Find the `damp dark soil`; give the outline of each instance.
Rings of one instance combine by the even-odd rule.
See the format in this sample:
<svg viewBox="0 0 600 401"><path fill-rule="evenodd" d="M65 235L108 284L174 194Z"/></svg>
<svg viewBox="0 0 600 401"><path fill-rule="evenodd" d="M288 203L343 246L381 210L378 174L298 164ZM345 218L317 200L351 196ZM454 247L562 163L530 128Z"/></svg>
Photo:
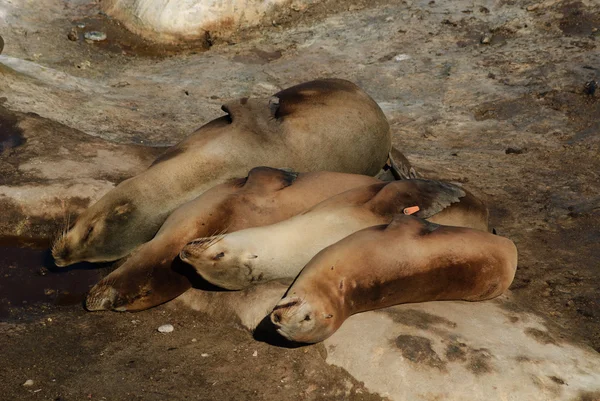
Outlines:
<svg viewBox="0 0 600 401"><path fill-rule="evenodd" d="M46 241L23 238L2 238L0 243L0 353L4 361L10 361L11 369L0 369L1 399L12 400L154 400L177 399L210 400L223 399L248 400L253 399L276 400L381 400L379 396L370 393L346 372L325 363L321 346L288 350L254 340L251 333L234 325L217 321L186 309L178 310L172 305L164 305L141 313L90 313L83 310L82 303L89 288L108 272L111 268L83 263L70 268L55 267ZM157 332L157 328L164 324L172 324L175 330L169 334ZM34 381L32 386L22 386L28 380Z"/></svg>
<svg viewBox="0 0 600 401"><path fill-rule="evenodd" d="M173 135L179 131L165 123L184 120L208 104L207 100L243 93L263 82L283 86L319 76L346 77L364 87L382 106L392 125L393 142L424 175L462 182L471 189L479 189L490 204L491 222L499 233L514 240L519 250L519 267L511 289L518 303L553 321L566 336L577 338L600 352L600 110L598 41L600 37L599 7L593 2L535 2L512 0L482 6L464 2L364 0L343 1L327 0L301 11L282 9L279 17L224 44L219 43L203 54L214 63L222 59L244 68L216 70L213 77L227 89L219 94L202 92L211 80L182 85L178 97L160 96L175 84L160 84L156 70L149 71L144 85L158 88L156 92L145 92L137 85L140 106L134 114L117 114L126 108L107 109L105 131L116 131L121 138L136 132L146 140L154 124ZM286 350L255 341L250 333L228 323L167 304L141 313L86 313L80 304L84 293L107 269L54 270L42 243L13 239L0 244L0 347L2 400L67 400L260 399L377 399L345 372L325 364L322 346L312 346ZM30 59L42 53L38 62L86 78L104 76L122 77L121 70L174 55L178 49L161 48L135 37L103 15L60 20L52 26L37 25L43 34L2 31L8 43L3 53ZM22 147L20 133L9 120L3 120L0 129L0 158ZM486 350L470 350L458 342L446 351L454 358L473 361L473 370L486 371ZM0 86L11 105L32 111L41 97L19 103L26 90L13 83L11 88ZM74 118L69 124L78 125L99 110L82 114L74 104L59 111ZM355 13L319 29L318 22L349 8ZM82 37L88 29L107 33L106 42L88 42ZM12 182L9 176L20 174L17 162L0 177L0 182ZM175 325L174 333L162 334L155 329L166 322ZM421 349L414 359L427 357L428 344L415 338ZM109 83L126 92L131 86L125 79ZM202 44L196 44L180 54L205 51ZM47 222L35 222L41 232L50 232ZM127 92L105 98L131 100ZM553 340L532 331L528 334L549 342ZM580 399L597 400L596 392ZM21 386L28 378L35 383L30 387ZM173 58L163 72L178 64ZM359 46L368 40L369 53ZM257 36L264 40L243 45ZM319 48L336 45L336 52ZM50 106L41 114L52 116ZM43 49L49 39L56 44ZM403 315L401 321L416 320ZM45 94L46 86L35 90Z"/></svg>
<svg viewBox="0 0 600 401"><path fill-rule="evenodd" d="M175 55L180 55L188 53L195 53L207 50L210 46L209 42L205 39L175 45L158 43L147 40L133 33L125 28L119 21L109 17L105 14L99 13L95 16L73 20L71 28L67 35L67 39L80 45L87 47L91 50L95 51L99 50L119 54L125 56L131 56L157 58L163 58ZM86 38L86 34L94 33L99 32L107 36L104 40L93 40Z"/></svg>

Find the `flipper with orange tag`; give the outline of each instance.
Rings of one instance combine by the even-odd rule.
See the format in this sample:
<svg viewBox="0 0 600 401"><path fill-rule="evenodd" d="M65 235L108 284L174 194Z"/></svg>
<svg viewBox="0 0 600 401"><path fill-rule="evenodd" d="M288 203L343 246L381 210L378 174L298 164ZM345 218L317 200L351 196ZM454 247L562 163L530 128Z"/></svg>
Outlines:
<svg viewBox="0 0 600 401"><path fill-rule="evenodd" d="M404 209L403 212L406 215L411 215L419 211L420 210L419 206L412 206Z"/></svg>

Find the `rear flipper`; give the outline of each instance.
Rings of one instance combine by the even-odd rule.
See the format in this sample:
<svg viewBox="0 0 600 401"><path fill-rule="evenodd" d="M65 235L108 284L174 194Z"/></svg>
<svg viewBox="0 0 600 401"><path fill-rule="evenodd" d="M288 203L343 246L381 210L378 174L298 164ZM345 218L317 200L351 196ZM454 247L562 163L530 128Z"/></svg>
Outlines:
<svg viewBox="0 0 600 401"><path fill-rule="evenodd" d="M398 150L393 146L389 154L388 160L380 172L376 177L384 181L390 181L412 179L416 178L420 176L412 166L406 157Z"/></svg>

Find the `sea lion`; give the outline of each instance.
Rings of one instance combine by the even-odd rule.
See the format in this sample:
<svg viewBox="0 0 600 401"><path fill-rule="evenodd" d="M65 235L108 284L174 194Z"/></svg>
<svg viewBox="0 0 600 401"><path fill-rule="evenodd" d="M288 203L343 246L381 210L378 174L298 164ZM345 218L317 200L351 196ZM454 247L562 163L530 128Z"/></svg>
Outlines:
<svg viewBox="0 0 600 401"><path fill-rule="evenodd" d="M332 172L299 173L266 167L258 167L251 170L245 178L237 178L211 188L197 198L177 208L169 217L152 240L140 246L117 268L92 288L86 300L86 308L91 311L109 309L134 311L146 309L167 301L181 294L192 286L190 282L180 271L184 269L177 255L184 245L195 238L278 222L293 216L330 197L352 188L381 182L376 178L367 176Z"/></svg>
<svg viewBox="0 0 600 401"><path fill-rule="evenodd" d="M447 300L481 301L499 296L509 287L515 275L517 264L517 250L513 242L506 238L469 228L442 226L411 216L397 216L390 224L367 228L351 235L325 249L315 256L301 272L285 296L272 311L270 317L278 332L288 340L306 343L320 342L332 335L349 316L358 313L404 303Z"/></svg>
<svg viewBox="0 0 600 401"><path fill-rule="evenodd" d="M228 114L204 125L191 136L168 150L144 172L122 182L80 215L71 227L54 244L52 253L58 266L64 266L82 261L96 262L117 260L153 237L171 212L180 205L193 199L208 189L231 178L242 176L253 167L264 165L291 168L297 171L332 171L371 175L377 174L390 155L391 141L389 125L384 114L375 101L353 83L339 79L321 79L297 85L279 92L270 98L245 98L228 103L221 108Z"/></svg>
<svg viewBox="0 0 600 401"><path fill-rule="evenodd" d="M183 248L180 256L183 261L191 264L202 277L213 284L226 289L234 290L275 279L294 279L306 263L322 249L361 229L371 226L390 223L395 215L407 212L409 208L419 207L414 215L442 224L469 227L487 231L488 211L484 203L457 185L435 181L415 179L375 184L350 190L322 202L306 212L275 224L247 229L211 238L202 238L191 242Z"/></svg>

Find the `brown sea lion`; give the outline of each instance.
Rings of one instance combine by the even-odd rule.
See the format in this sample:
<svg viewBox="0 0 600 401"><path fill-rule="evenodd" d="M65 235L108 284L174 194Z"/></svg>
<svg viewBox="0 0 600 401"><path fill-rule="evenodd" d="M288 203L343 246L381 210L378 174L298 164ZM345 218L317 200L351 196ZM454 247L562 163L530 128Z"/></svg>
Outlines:
<svg viewBox="0 0 600 401"><path fill-rule="evenodd" d="M456 184L416 179L375 184L350 190L322 202L306 212L276 224L242 230L213 238L198 239L185 246L180 255L182 260L192 265L203 278L213 284L226 289L237 290L256 284L276 279L294 279L306 263L322 249L361 229L376 225L390 223L395 215L409 212L409 208L419 207L414 215L438 223L488 230L488 210L484 203Z"/></svg>
<svg viewBox="0 0 600 401"><path fill-rule="evenodd" d="M195 238L269 224L284 220L307 209L323 200L352 188L381 182L376 178L367 176L332 172L315 172L298 174L293 172L265 167L251 169L246 178L233 179L210 189L194 200L182 205L171 214L154 238L136 249L123 264L93 287L86 300L86 309L91 310L143 310L167 301L179 295L191 287L190 281L176 270L183 268L177 256L184 245Z"/></svg>
<svg viewBox="0 0 600 401"><path fill-rule="evenodd" d="M389 126L385 116L375 101L353 83L338 79L322 79L304 83L284 90L270 98L242 99L227 103L222 109L228 114L203 126L190 137L168 150L146 171L122 182L79 216L72 226L54 244L52 252L58 267L82 261L98 262L116 260L128 254L135 248L153 237L171 212L179 206L195 198L208 189L231 178L242 176L253 167L263 165L292 168L297 171L332 171L371 175L377 174L390 156L391 142Z"/></svg>
<svg viewBox="0 0 600 401"><path fill-rule="evenodd" d="M503 293L510 285L514 277L517 265L517 250L513 242L505 238L473 229L437 225L412 216L397 216L391 224L367 228L351 235L325 249L315 256L302 271L284 297L272 311L270 318L280 334L291 341L310 343L322 341L332 335L349 316L358 313L404 303L447 300L479 301L493 298Z"/></svg>

